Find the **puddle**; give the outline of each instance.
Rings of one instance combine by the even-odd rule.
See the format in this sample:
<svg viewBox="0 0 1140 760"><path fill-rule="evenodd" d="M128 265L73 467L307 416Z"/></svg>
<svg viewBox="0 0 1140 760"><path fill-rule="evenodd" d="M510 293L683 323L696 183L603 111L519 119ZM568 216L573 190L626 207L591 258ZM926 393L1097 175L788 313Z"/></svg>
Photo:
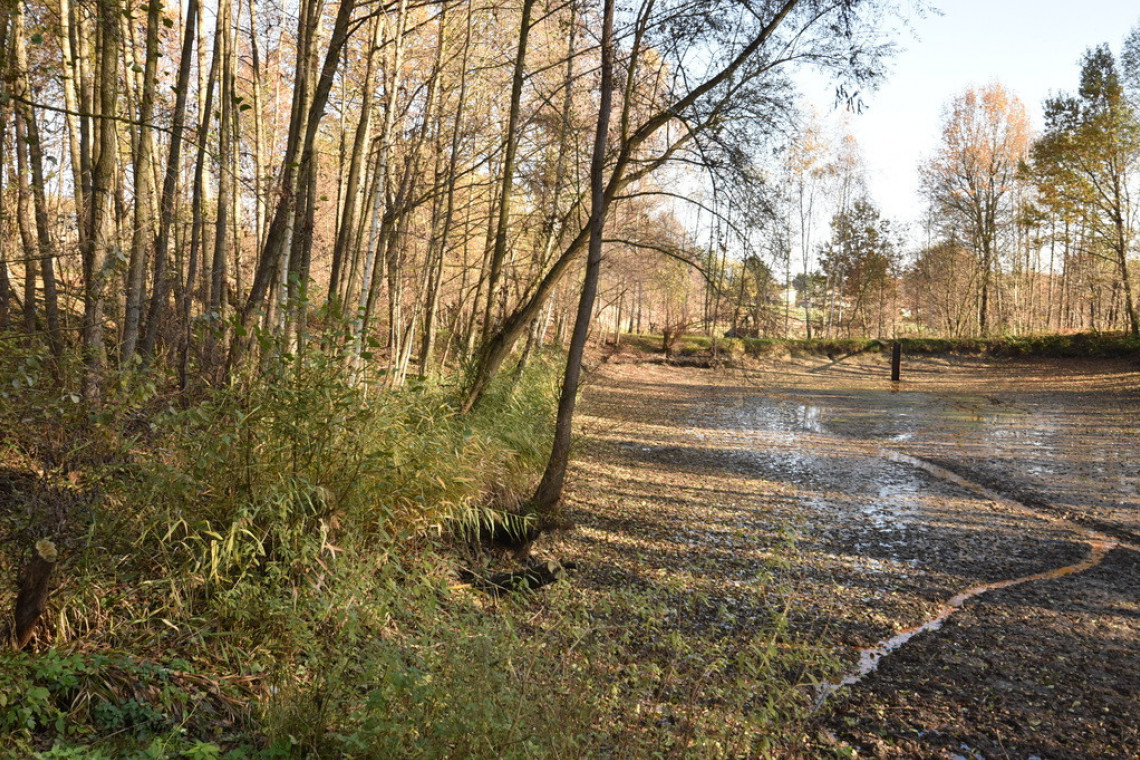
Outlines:
<svg viewBox="0 0 1140 760"><path fill-rule="evenodd" d="M801 491L799 498L811 512L826 517L847 515L860 531L880 534L882 544L887 543L888 537L903 530L921 508L924 492L930 486L908 466L901 466L863 452L851 450L850 442L837 437L828 430L829 412L819 405L758 396L746 396L740 406L717 413L720 430L706 439L710 444L733 447L742 454L743 468L768 479L789 483Z"/></svg>
<svg viewBox="0 0 1140 760"><path fill-rule="evenodd" d="M792 476L793 483L815 486L831 483L853 498L853 504L840 504L817 493L805 496L805 503L817 512L854 507L869 528L880 535L877 541L880 548L896 543L889 537L905 532L908 517L913 518L921 509L922 494L931 488L916 475L919 471L985 499L1041 517L1039 512L973 481L923 459L891 449L872 449L849 457L844 467L824 454L827 438L858 446L858 441L844 436L835 437L825 426L826 413L820 406L759 399L741 409L734 421L737 428L750 429L780 444L757 456L774 472ZM1084 535L1090 551L1081 562L1043 572L971 587L950 598L931 619L861 650L858 666L838 682L821 685L817 699L817 708L839 689L854 685L876 670L883 659L922 633L940 629L948 618L970 600L988 592L1023 584L1059 578L1094 568L1118 543L1105 536L1072 526ZM1046 438L1057 434L1058 426L1045 421L1027 427L1025 414L1000 413L977 416L982 429L981 441L985 447L1012 440L1020 446L1052 450ZM889 414L888 428L897 423L913 429L883 436L893 442L906 442L915 438L913 414L897 410ZM1039 464L1032 469L1041 474L1049 473L1049 465ZM808 436L825 438L807 443L800 439Z"/></svg>
<svg viewBox="0 0 1140 760"><path fill-rule="evenodd" d="M924 471L939 479L953 484L995 502L1014 506L1024 511L1039 514L1033 510L992 490L937 465L920 458L912 456L890 449L880 449L879 454L889 461L907 465Z"/></svg>

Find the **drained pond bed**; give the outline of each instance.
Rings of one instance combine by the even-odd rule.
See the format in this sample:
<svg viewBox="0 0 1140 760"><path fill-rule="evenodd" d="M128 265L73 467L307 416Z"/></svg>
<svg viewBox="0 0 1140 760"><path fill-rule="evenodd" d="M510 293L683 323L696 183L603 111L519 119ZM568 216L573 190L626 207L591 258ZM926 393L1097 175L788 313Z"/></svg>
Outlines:
<svg viewBox="0 0 1140 760"><path fill-rule="evenodd" d="M789 676L812 708L796 735L770 751L786 757L980 758L1124 758L1140 756L1140 465L1140 373L1134 361L1012 360L932 357L905 360L902 383L891 384L885 357L773 359L746 369L705 369L622 362L620 356L597 372L588 392L579 460L567 501L576 530L543 539L538 551L581 560L574 582L600 600L617 587L669 588L659 626L698 650L702 639L746 637L777 608L786 614L777 646L821 653ZM934 620L940 621L881 652L875 645Z"/></svg>

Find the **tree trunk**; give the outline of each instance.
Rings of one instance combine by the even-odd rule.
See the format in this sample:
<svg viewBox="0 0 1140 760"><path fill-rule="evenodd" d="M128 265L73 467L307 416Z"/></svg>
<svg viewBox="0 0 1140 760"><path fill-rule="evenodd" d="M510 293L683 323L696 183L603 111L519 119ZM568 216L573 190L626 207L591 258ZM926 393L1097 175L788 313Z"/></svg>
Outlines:
<svg viewBox="0 0 1140 760"><path fill-rule="evenodd" d="M34 233L32 229L31 214L29 206L31 193L28 180L29 173L25 121L17 111L15 121L15 139L17 151L17 224L23 252L24 268L23 309L22 309L24 332L31 337L37 332L37 297L36 284L41 256L38 251Z"/></svg>
<svg viewBox="0 0 1140 760"><path fill-rule="evenodd" d="M333 251L333 258L326 303L331 307L338 302L345 261L351 251L355 251L355 234L358 228L356 220L359 213L362 178L365 159L371 143L371 119L372 109L371 88L374 72L376 51L379 47L382 24L378 18L374 18L366 59L364 84L361 94L361 116L356 128L349 163L348 175L345 180L343 210Z"/></svg>
<svg viewBox="0 0 1140 760"><path fill-rule="evenodd" d="M233 0L221 0L218 5L215 44L220 49L219 90L218 155L219 176L213 251L209 272L207 307L215 325L209 343L212 350L224 322L226 299L227 263L226 255L230 241L230 216L235 186L234 177L235 170L233 121L235 93L234 79L235 57L233 47ZM208 349L207 357L214 361L213 351Z"/></svg>
<svg viewBox="0 0 1140 760"><path fill-rule="evenodd" d="M495 228L495 236L487 274L487 300L484 315L483 334L485 339L493 334L494 322L492 315L503 264L507 250L518 138L518 125L520 116L522 91L525 75L525 67L532 12L535 0L522 0L521 18L512 81L511 97L504 141L504 150L497 222Z"/></svg>
<svg viewBox="0 0 1140 760"><path fill-rule="evenodd" d="M390 238L390 226L393 222L390 204L394 203L393 182L391 166L397 105L396 100L402 81L407 15L407 0L401 0L398 13L392 33L390 56L383 67L386 74L385 87L384 118L379 136L373 179L373 203L371 213L369 239L365 253L365 262L357 304L357 315L353 325L351 360L357 377L362 366L362 358L365 340L364 335L368 331L381 285L386 280L387 248Z"/></svg>
<svg viewBox="0 0 1140 760"><path fill-rule="evenodd" d="M45 607L49 589L48 585L57 557L57 551L53 543L47 540L36 541L36 554L25 566L20 574L18 591L14 607L12 622L8 637L13 649L22 650L30 641L34 627Z"/></svg>
<svg viewBox="0 0 1140 760"><path fill-rule="evenodd" d="M154 140L151 125L153 116L159 52L158 39L162 5L156 0L152 0L147 7L147 22L143 78L138 111L138 141L134 169L135 193L135 217L128 271L122 345L120 355L120 365L125 367L133 358L139 341L147 255L154 240L154 221L152 210L155 195L153 158Z"/></svg>
<svg viewBox="0 0 1140 760"><path fill-rule="evenodd" d="M261 52L257 34L258 27L257 0L248 0L250 27L249 41L251 61L250 72L252 83L252 115L254 122L254 144L253 149L254 167L255 221L254 225L255 233L256 249L260 250L264 243L267 206L265 196L266 169L263 98Z"/></svg>
<svg viewBox="0 0 1140 760"><path fill-rule="evenodd" d="M1119 214L1115 220L1116 231L1116 257L1124 299L1124 307L1129 323L1130 333L1134 336L1140 336L1140 317L1133 296L1131 284L1131 277L1128 264L1128 255L1129 245L1127 232L1122 218Z"/></svg>
<svg viewBox="0 0 1140 760"><path fill-rule="evenodd" d="M722 68L689 90L670 105L645 119L636 129L630 131L623 127L632 104L629 99L624 99L622 141L613 165L613 169L604 191L608 204L628 182L625 172L639 149L666 125L674 121L677 114L687 109L717 86L731 79L737 71L769 41L801 0L784 0L773 12L771 18L739 52ZM465 388L461 409L465 414L477 404L518 340L540 311L546 300L586 245L591 230L587 224L570 241L528 298L507 317L499 328L482 344ZM641 176L647 169L642 165L635 174Z"/></svg>
<svg viewBox="0 0 1140 760"><path fill-rule="evenodd" d="M81 107L75 81L81 64L77 57L72 39L72 8L70 0L59 0L59 39L63 57L61 74L66 114L64 116L67 130L73 188L72 190L77 219L77 229L81 248L87 227L84 217L88 205L87 192L88 187L86 178L90 171L84 151L81 146L82 127L76 115Z"/></svg>
<svg viewBox="0 0 1140 760"><path fill-rule="evenodd" d="M199 92L200 106L193 183L191 194L191 233L185 281L182 290L182 303L178 305L182 322L181 326L180 386L184 391L188 386L189 357L192 346L192 322L194 295L198 287L197 279L204 246L205 224L203 210L207 188L205 174L206 152L212 118L215 76L220 59L220 46L215 43L208 73L204 76L200 73L199 80L204 86L204 92ZM201 39L199 41L199 65L203 61ZM196 23L201 24L201 13Z"/></svg>
<svg viewBox="0 0 1140 760"><path fill-rule="evenodd" d="M307 257L311 246L313 204L298 197L316 179L315 148L316 133L322 120L344 47L353 29L350 24L356 0L341 0L319 78L311 98L307 96L311 76L310 63L315 45L310 35L316 33L316 22L319 18L319 2L308 0L303 3L298 19L298 38L305 41L298 57L299 67L290 122L290 130L283 162L284 170L276 209L268 231L248 297L241 311L241 328L245 335L232 343L228 365L233 368L248 348L252 324L267 295L271 280L287 250L295 251L291 240L298 220L303 222L300 232L304 237L298 252ZM289 262L289 271L308 275L303 261L295 265ZM308 283L298 283L302 290Z"/></svg>
<svg viewBox="0 0 1140 760"><path fill-rule="evenodd" d="M121 51L119 18L122 10L118 0L98 0L96 21L97 29L97 77L95 83L97 107L94 130L98 137L91 181L90 209L87 215L88 233L82 252L84 295L84 314L83 319L84 371L83 395L89 405L98 406L101 402L103 374L106 362L103 327L104 291L108 260L115 243L112 231L112 219L117 161L118 135L117 125L118 87L118 63Z"/></svg>
<svg viewBox="0 0 1140 760"><path fill-rule="evenodd" d="M457 182L461 126L466 103L467 68L470 46L470 8L467 15L468 23L460 66L460 81L446 172L441 170L440 165L444 152L443 100L445 89L443 85L442 56L446 38L446 5L441 3L439 31L439 58L436 66L440 68L436 111L437 119L435 152L437 157L434 179L437 188L433 204L432 225L433 235L430 241L425 265L427 271L422 341L418 361L420 376L426 376L435 348L439 300L444 264L454 217L455 186ZM444 193L440 196L441 174Z"/></svg>
<svg viewBox="0 0 1140 760"><path fill-rule="evenodd" d="M162 190L159 225L154 244L154 264L152 290L140 350L144 357L150 357L154 351L169 289L169 240L173 223L181 160L182 138L185 123L187 94L197 32L198 0L188 0L186 22L175 90L176 96L171 129L169 149Z"/></svg>
<svg viewBox="0 0 1140 760"><path fill-rule="evenodd" d="M55 274L55 262L54 245L50 234L49 212L46 196L43 151L39 130L32 107L25 103L18 108L17 125L24 124L24 138L31 168L31 188L36 244L34 248L27 248L30 256L34 250L39 259L40 274L43 285L43 297L48 343L53 356L57 363L63 359L64 345L58 303L58 298ZM21 59L22 44L17 43L17 58ZM26 70L21 66L21 72L26 77ZM21 186L26 178L21 175Z"/></svg>
<svg viewBox="0 0 1140 760"><path fill-rule="evenodd" d="M5 151L6 141L2 138L7 132L8 117L7 102L7 78L2 75L8 71L9 9L8 3L0 3L0 229L6 229L8 214L7 197L4 191L4 173L7 166L7 159ZM0 331L6 331L9 327L12 291L8 265L8 245L6 239L0 239Z"/></svg>
<svg viewBox="0 0 1140 760"><path fill-rule="evenodd" d="M601 75L599 111L590 171L591 193L591 210L586 271L569 350L558 410L554 442L544 475L532 499L532 507L542 515L556 510L560 502L565 475L569 459L573 418L584 351L592 316L601 266L603 233L608 202L606 195L604 175L607 137L609 129L614 73L613 28L614 0L605 0L601 41Z"/></svg>

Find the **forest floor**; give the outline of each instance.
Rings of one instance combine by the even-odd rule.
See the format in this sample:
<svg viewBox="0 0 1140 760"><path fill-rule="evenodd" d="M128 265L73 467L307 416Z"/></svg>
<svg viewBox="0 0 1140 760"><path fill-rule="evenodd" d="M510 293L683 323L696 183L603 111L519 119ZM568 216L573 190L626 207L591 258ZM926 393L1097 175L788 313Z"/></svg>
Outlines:
<svg viewBox="0 0 1140 760"><path fill-rule="evenodd" d="M790 621L786 640L828 648L854 674L863 649L937 617L953 596L982 585L1029 578L970 598L937 629L924 632L881 659L875 671L831 693L806 724L797 756L1066 760L1076 758L1140 758L1140 368L1134 360L1012 360L963 357L906 358L901 383L891 384L885 355L782 357L751 363L745 370L678 367L619 352L593 374L580 420L581 444L566 500L576 530L541 539L537 552L578 561L573 583L598 593L632 584L700 590L700 606L671 605L660 624L690 638L748 631L755 577L777 575ZM800 676L805 698L814 699L842 674Z"/></svg>

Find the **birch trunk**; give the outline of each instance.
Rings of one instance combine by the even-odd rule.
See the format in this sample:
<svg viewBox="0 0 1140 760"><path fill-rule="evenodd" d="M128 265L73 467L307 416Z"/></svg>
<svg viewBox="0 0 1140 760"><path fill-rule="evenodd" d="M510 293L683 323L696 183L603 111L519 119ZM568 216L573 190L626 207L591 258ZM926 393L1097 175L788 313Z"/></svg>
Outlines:
<svg viewBox="0 0 1140 760"><path fill-rule="evenodd" d="M344 192L344 207L333 252L333 259L327 298L327 303L331 307L338 301L345 260L355 248L358 216L360 208L360 192L364 163L371 140L371 86L375 71L375 55L380 43L381 22L375 17L371 23L372 27L366 59L364 85L362 89L361 116L355 131Z"/></svg>
<svg viewBox="0 0 1140 760"><path fill-rule="evenodd" d="M104 288L108 268L107 263L115 242L111 231L118 149L117 113L119 89L118 69L121 47L119 18L122 12L118 0L99 0L97 4L97 75L95 85L97 107L94 131L97 136L91 183L90 208L87 218L88 235L82 250L84 309L83 322L84 370L83 397L90 406L97 407L101 403L103 375L106 363L103 326Z"/></svg>
<svg viewBox="0 0 1140 760"><path fill-rule="evenodd" d="M186 23L175 89L176 96L171 128L168 157L164 175L158 228L154 244L154 264L152 288L140 350L144 357L150 357L154 352L170 286L169 277L169 241L173 223L180 170L183 131L185 123L188 85L197 33L198 0L188 0Z"/></svg>
<svg viewBox="0 0 1140 760"><path fill-rule="evenodd" d="M120 363L124 367L133 359L139 338L142 308L144 300L144 278L148 254L154 240L154 217L152 213L155 195L153 158L154 140L151 125L153 117L157 72L159 27L161 22L161 6L158 0L151 0L148 6L144 65L138 113L138 135L134 169L135 191L135 218L128 269L125 311Z"/></svg>
<svg viewBox="0 0 1140 760"><path fill-rule="evenodd" d="M59 0L59 38L62 54L62 63L61 76L66 114L64 116L67 134L73 187L73 195L77 218L77 228L81 241L86 229L86 224L83 215L87 207L87 183L84 178L88 172L80 145L81 129L78 114L80 110L80 104L75 82L80 64L72 39L73 32L71 19L73 11L70 0Z"/></svg>

